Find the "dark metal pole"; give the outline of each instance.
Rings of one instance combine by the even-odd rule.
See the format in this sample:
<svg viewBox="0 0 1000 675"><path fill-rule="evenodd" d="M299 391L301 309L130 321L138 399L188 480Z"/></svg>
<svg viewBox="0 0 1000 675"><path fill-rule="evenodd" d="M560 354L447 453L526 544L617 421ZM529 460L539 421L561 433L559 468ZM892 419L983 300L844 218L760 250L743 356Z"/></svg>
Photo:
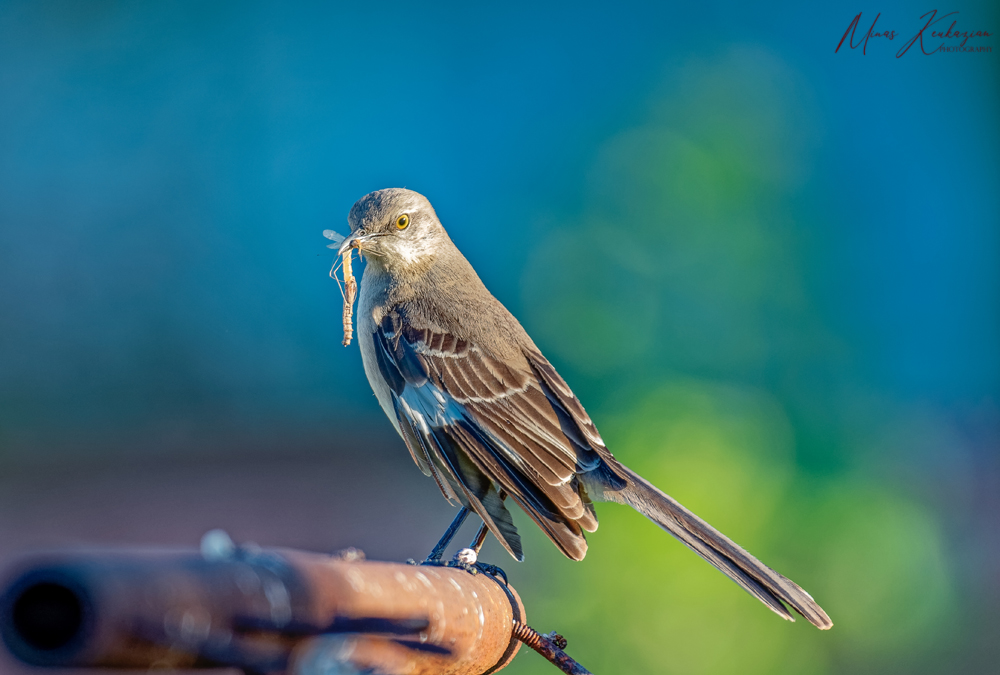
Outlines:
<svg viewBox="0 0 1000 675"><path fill-rule="evenodd" d="M524 623L524 609L515 591L486 574L473 575L455 568L344 560L338 557L281 549L238 549L213 560L194 553L68 555L37 562L19 575L0 598L0 635L12 653L25 662L41 666L141 668L158 667L189 668L236 666L248 673L282 673L365 672L455 675L477 675L498 670L511 661L520 643L514 633L515 622Z"/></svg>

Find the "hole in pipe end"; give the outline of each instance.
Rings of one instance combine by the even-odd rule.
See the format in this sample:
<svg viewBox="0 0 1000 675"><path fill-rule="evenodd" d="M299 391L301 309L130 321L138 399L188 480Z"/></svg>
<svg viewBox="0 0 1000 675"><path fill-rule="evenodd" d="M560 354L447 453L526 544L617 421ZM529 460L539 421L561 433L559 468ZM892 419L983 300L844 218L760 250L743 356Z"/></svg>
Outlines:
<svg viewBox="0 0 1000 675"><path fill-rule="evenodd" d="M63 666L74 665L76 657L84 646L90 625L91 603L84 588L71 577L57 570L30 572L14 583L0 599L0 636L12 654L26 663L44 666Z"/></svg>

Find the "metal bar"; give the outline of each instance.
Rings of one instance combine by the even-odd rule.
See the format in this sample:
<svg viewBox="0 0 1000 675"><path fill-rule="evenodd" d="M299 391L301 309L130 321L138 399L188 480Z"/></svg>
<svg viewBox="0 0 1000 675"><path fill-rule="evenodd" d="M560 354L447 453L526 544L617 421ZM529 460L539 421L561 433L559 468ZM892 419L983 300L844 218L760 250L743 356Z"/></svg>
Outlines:
<svg viewBox="0 0 1000 675"><path fill-rule="evenodd" d="M513 588L509 594L491 577L454 568L361 561L285 549L237 549L219 557L189 553L66 555L37 562L20 573L0 599L0 636L14 655L29 664L54 667L171 668L202 668L233 666L257 674L348 672L472 675L503 667L513 658L519 644L513 633L515 616L524 622L524 608Z"/></svg>

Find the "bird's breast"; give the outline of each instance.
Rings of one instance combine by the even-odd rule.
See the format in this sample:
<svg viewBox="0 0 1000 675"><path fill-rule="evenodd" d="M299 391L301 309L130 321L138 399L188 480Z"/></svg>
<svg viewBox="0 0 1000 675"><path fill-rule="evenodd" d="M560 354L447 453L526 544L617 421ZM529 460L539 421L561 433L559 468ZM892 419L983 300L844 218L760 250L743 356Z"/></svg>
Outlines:
<svg viewBox="0 0 1000 675"><path fill-rule="evenodd" d="M380 372L376 357L375 332L378 325L374 315L384 311L384 304L387 296L384 283L369 265L365 270L360 287L358 302L358 342L367 379L380 405L392 424L401 435L392 400L391 390Z"/></svg>

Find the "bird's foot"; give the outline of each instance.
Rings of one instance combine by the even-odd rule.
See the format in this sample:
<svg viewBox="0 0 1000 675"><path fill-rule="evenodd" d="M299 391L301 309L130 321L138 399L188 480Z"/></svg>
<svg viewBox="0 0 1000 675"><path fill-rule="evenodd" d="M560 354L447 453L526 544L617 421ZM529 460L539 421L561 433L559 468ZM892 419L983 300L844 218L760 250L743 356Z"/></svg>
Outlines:
<svg viewBox="0 0 1000 675"><path fill-rule="evenodd" d="M479 573L478 566L478 554L474 549L468 548L462 548L457 551L447 566L462 569L471 574L475 575Z"/></svg>
<svg viewBox="0 0 1000 675"><path fill-rule="evenodd" d="M507 577L504 571L497 566L478 561L478 552L471 548L463 548L456 552L452 560L447 563L443 563L439 561L430 564L441 565L461 569L474 576L480 573L484 573L496 578L502 578L506 585L508 582Z"/></svg>
<svg viewBox="0 0 1000 675"><path fill-rule="evenodd" d="M406 561L411 564L422 566L449 566L450 563L444 562L439 558L429 557L423 561L418 563L415 561L411 562L412 559Z"/></svg>
<svg viewBox="0 0 1000 675"><path fill-rule="evenodd" d="M505 585L509 585L506 573L500 567L485 563L480 563L476 562L475 566L478 570L495 578L502 578Z"/></svg>

